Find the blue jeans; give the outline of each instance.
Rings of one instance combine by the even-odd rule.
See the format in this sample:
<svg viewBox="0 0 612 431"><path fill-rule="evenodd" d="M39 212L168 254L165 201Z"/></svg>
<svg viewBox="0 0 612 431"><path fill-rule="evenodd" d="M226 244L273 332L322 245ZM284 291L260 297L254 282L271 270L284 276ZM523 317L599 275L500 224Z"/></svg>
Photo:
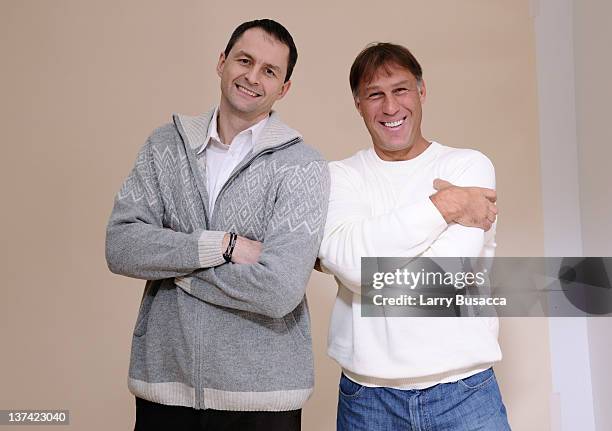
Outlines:
<svg viewBox="0 0 612 431"><path fill-rule="evenodd" d="M382 387L376 388L367 387L357 384L342 374L339 387L339 397L337 419L337 431L477 431L510 431L505 409L493 370L489 369L453 383L440 384L423 390L400 390Z"/></svg>

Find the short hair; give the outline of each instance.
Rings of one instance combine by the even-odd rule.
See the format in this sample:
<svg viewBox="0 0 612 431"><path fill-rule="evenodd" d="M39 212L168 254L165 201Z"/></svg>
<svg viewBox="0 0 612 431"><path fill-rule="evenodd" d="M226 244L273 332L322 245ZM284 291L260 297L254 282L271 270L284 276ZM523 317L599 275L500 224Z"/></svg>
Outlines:
<svg viewBox="0 0 612 431"><path fill-rule="evenodd" d="M285 76L284 82L287 82L291 76L298 57L296 46L291 35L285 27L276 21L269 19L258 19L240 24L233 32L228 42L224 52L225 57L227 58L232 48L243 33L252 28L259 28L289 48L289 55L286 75Z"/></svg>
<svg viewBox="0 0 612 431"><path fill-rule="evenodd" d="M363 82L367 82L371 81L378 70L382 67L389 73L389 66L394 65L406 69L414 75L420 87L422 80L422 69L419 63L411 52L403 46L390 43L374 43L369 45L358 54L351 67L349 78L350 85L354 98L358 93L359 85Z"/></svg>

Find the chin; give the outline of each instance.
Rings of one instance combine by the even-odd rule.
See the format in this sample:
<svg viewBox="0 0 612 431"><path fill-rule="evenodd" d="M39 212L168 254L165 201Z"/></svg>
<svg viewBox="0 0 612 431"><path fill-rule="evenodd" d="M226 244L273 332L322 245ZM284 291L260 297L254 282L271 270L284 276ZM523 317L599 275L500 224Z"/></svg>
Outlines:
<svg viewBox="0 0 612 431"><path fill-rule="evenodd" d="M397 139L399 140L393 140L384 142L384 148L390 151L399 151L409 149L412 145L408 144L406 139L400 139L402 140Z"/></svg>
<svg viewBox="0 0 612 431"><path fill-rule="evenodd" d="M388 143L383 147L382 147L385 151L392 152L402 152L409 151L412 147L412 145L408 145L405 143Z"/></svg>
<svg viewBox="0 0 612 431"><path fill-rule="evenodd" d="M246 114L251 113L257 110L257 107L249 104L241 103L236 103L236 101L232 101L231 105L235 111L241 112Z"/></svg>

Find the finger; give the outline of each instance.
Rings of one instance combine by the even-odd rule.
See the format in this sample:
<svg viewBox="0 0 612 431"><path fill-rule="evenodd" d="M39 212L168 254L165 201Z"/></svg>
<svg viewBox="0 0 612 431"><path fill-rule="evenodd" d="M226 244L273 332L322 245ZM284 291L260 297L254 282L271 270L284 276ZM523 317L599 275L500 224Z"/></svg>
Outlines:
<svg viewBox="0 0 612 431"><path fill-rule="evenodd" d="M492 226L492 222L491 224L488 220L485 223L484 221L483 228L485 232L490 230Z"/></svg>
<svg viewBox="0 0 612 431"><path fill-rule="evenodd" d="M487 216L487 219L491 224L495 222L496 217L493 213L489 213Z"/></svg>
<svg viewBox="0 0 612 431"><path fill-rule="evenodd" d="M435 190L442 190L453 186L450 182L437 178L436 178L433 183L433 186Z"/></svg>
<svg viewBox="0 0 612 431"><path fill-rule="evenodd" d="M496 215L498 214L498 210L497 206L493 204L489 204L488 209L488 211Z"/></svg>
<svg viewBox="0 0 612 431"><path fill-rule="evenodd" d="M484 188L480 189L482 190L484 197L488 199L489 201L493 203L496 202L497 198L497 195L495 190Z"/></svg>

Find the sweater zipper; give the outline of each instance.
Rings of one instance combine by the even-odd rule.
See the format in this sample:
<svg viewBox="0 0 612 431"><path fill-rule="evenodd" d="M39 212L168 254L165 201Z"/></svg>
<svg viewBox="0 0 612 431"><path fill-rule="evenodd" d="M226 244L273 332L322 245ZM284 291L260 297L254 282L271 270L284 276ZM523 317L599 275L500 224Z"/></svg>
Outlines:
<svg viewBox="0 0 612 431"><path fill-rule="evenodd" d="M206 408L204 400L204 392L202 382L202 361L201 354L204 342L202 335L197 330L196 334L197 338L194 354L194 358L196 366L195 373L195 409L202 409ZM288 147L298 142L301 138L297 137L282 144L262 151L252 156L247 162L243 163L232 173L219 192L215 201L215 207L217 201L232 180L250 165L254 160L263 155L271 153ZM201 324L201 317L198 306L196 313L196 328L199 328ZM206 224L210 230L214 213L210 215L210 224Z"/></svg>
<svg viewBox="0 0 612 431"><path fill-rule="evenodd" d="M240 165L238 169L233 172L224 184L220 190L214 202L213 208L216 208L216 204L222 194L227 187L234 178L248 167L254 160L263 155L271 153L288 147L296 143L301 140L300 136L293 139L282 144L262 151L258 153L253 156L246 162ZM210 221L212 223L213 214L211 214Z"/></svg>

